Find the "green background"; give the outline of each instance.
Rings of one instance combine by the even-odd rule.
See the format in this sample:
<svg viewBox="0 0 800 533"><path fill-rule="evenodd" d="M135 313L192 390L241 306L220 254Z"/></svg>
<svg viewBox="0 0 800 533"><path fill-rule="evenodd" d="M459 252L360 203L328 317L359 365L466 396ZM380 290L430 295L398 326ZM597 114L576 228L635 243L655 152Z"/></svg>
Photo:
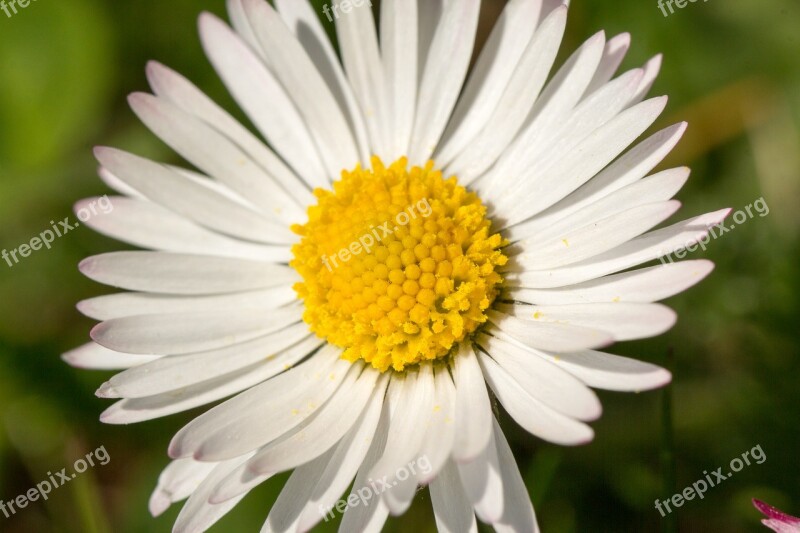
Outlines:
<svg viewBox="0 0 800 533"><path fill-rule="evenodd" d="M671 366L675 381L669 389L632 395L599 392L605 408L591 446L559 449L531 437L506 418L503 422L545 531L763 531L749 498L763 499L800 516L798 317L800 313L798 250L800 177L800 5L796 0L714 0L693 3L665 18L653 0L582 1L572 5L562 57L600 28L610 36L629 30L634 44L622 67L631 69L661 51L666 59L653 94L670 94L670 104L655 129L686 119L690 130L663 166L691 165L694 174L680 196L683 218L724 207L741 209L763 196L771 211L767 217L755 216L690 257L714 259L718 269L700 286L667 302L681 314L678 325L663 337L616 346L613 351ZM147 90L143 69L147 59L156 59L180 71L230 109L234 107L203 55L196 34L196 16L204 9L223 15L223 0L39 0L9 19L0 11L0 248L13 249L69 215L76 199L109 192L96 177L92 145L110 145L164 160L176 159L127 109L125 96L132 91ZM93 397L95 389L111 374L70 369L58 355L86 341L92 322L78 315L74 302L106 291L80 276L75 266L83 257L123 247L80 227L12 268L0 262L0 499L8 501L90 451L104 445L113 458L54 492L46 503L35 502L9 520L0 514L0 531L113 531L118 532L169 531L180 506L153 520L145 506L160 469L167 464L166 447L172 434L197 412L126 427L101 425L97 416L110 402ZM759 444L768 458L762 465L753 464L663 520L654 507L655 498L665 498ZM254 531L259 528L286 476L259 487L213 530ZM388 521L386 531L434 531L428 492L423 490L406 516ZM482 41L504 2L486 0L480 31Z"/></svg>

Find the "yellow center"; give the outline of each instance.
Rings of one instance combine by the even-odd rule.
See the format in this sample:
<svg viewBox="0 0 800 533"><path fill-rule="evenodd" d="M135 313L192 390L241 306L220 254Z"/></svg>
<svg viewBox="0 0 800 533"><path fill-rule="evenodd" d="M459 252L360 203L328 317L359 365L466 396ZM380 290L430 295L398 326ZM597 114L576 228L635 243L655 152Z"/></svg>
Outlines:
<svg viewBox="0 0 800 533"><path fill-rule="evenodd" d="M381 371L403 371L406 366L446 357L455 344L463 340L487 320L485 311L492 304L502 280L496 269L508 260L499 249L505 244L500 234L491 234L491 221L486 218L486 209L477 196L458 185L455 176L445 180L431 161L423 168L416 166L409 169L405 157L386 168L379 158L373 158L371 170L358 166L351 172L344 171L332 191L316 189L317 204L308 208L308 223L291 228L303 238L293 248L294 259L290 263L304 279L294 287L305 304L304 319L317 335L344 349L343 358L352 361L362 359Z"/></svg>

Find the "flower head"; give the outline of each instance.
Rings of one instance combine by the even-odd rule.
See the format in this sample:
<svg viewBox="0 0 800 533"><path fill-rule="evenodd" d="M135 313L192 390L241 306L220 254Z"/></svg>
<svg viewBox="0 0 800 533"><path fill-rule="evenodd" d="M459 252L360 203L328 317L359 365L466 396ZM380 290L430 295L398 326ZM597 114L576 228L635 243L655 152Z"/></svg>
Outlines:
<svg viewBox="0 0 800 533"><path fill-rule="evenodd" d="M228 0L232 28L208 13L200 17L200 34L211 63L261 136L255 136L182 76L155 62L146 67L153 94L133 94L129 103L142 122L196 168L190 170L155 162L112 148L97 148L102 180L119 192L111 214L88 221L96 230L145 249L86 258L79 267L90 279L128 291L80 302L81 311L98 321L89 344L65 355L77 367L124 370L99 388L98 396L120 399L100 417L114 425L153 419L231 397L189 423L174 437L168 452L174 460L163 472L150 504L154 515L188 497L175 530L201 532L212 525L258 484L281 472L294 471L266 520L265 531L304 531L344 510L343 531L371 531L409 507L419 486L429 486L438 527L451 531L474 530L477 518L502 530L529 532L539 529L524 483L493 412L490 393L525 430L553 443L572 445L590 442L601 405L590 387L635 392L667 384L671 374L660 367L597 350L614 342L655 336L672 327L676 314L656 302L689 288L713 270L706 260L637 267L701 239L727 214L726 209L653 230L679 209L674 197L689 176L685 167L650 173L682 137L685 123L665 128L628 149L654 122L667 102L663 97L644 100L660 67L660 57L615 77L630 40L627 33L607 40L602 32L591 37L548 80L565 27L567 6L532 0L510 0L467 79L480 7L479 0L383 0L377 25L368 2L333 2L342 61L306 0ZM346 511L336 503L352 483Z"/></svg>
<svg viewBox="0 0 800 533"><path fill-rule="evenodd" d="M304 319L317 335L344 349L343 357L352 361L363 359L381 372L391 368L400 373L407 366L443 358L487 319L486 311L496 298L502 278L496 270L508 261L499 248L505 243L498 233L491 234L491 223L485 216L486 209L475 194L458 185L455 178L444 180L440 171L433 171L432 164L408 169L405 157L387 168L375 157L371 169L344 173L332 192L318 191L319 203L309 209L309 222L294 229L304 238L293 248L294 258L290 264L304 279L295 287L305 306Z"/></svg>

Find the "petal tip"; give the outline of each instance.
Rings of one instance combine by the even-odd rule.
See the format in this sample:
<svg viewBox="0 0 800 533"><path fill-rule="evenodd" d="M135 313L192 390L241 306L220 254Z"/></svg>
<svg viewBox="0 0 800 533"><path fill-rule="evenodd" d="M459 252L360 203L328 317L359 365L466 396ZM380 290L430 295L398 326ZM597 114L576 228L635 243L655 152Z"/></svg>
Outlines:
<svg viewBox="0 0 800 533"><path fill-rule="evenodd" d="M191 452L184 451L181 443L179 440L179 435L176 435L169 444L167 453L170 458L174 460L185 458L191 456Z"/></svg>
<svg viewBox="0 0 800 533"><path fill-rule="evenodd" d="M73 367L77 368L81 368L79 361L75 355L74 350L61 354L60 358L67 364Z"/></svg>
<svg viewBox="0 0 800 533"><path fill-rule="evenodd" d="M99 387L95 393L96 396L100 398L119 398L120 396L110 381L104 383Z"/></svg>
<svg viewBox="0 0 800 533"><path fill-rule="evenodd" d="M78 266L78 270L83 274L87 276L91 275L93 273L96 266L96 260L92 257L87 257L79 262Z"/></svg>
<svg viewBox="0 0 800 533"><path fill-rule="evenodd" d="M99 344L103 344L99 341L104 338L107 332L108 328L107 322L102 322L95 325L90 331L90 338Z"/></svg>
<svg viewBox="0 0 800 533"><path fill-rule="evenodd" d="M149 511L153 517L157 517L163 514L170 506L172 502L168 496L158 489L150 498L148 506Z"/></svg>
<svg viewBox="0 0 800 533"><path fill-rule="evenodd" d="M82 314L89 317L91 316L93 310L91 304L91 299L85 299L77 302L75 306L78 311Z"/></svg>

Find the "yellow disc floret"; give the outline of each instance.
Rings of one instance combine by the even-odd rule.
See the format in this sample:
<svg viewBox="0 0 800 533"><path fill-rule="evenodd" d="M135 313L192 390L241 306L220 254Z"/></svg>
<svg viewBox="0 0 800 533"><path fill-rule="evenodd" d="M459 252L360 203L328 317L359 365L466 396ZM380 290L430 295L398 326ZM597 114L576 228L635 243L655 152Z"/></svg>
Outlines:
<svg viewBox="0 0 800 533"><path fill-rule="evenodd" d="M333 191L316 190L317 204L308 208L308 223L292 227L303 239L293 247L294 258L290 263L304 279L294 287L305 304L304 319L317 335L344 349L344 358L351 361L362 359L382 372L391 368L401 372L406 366L447 356L455 344L463 340L487 320L485 312L492 303L502 279L495 269L508 261L500 250L505 243L500 235L491 233L491 221L486 218L486 209L477 196L458 185L456 178L444 179L431 161L424 167L408 167L407 160L402 158L386 168L378 157L372 159L372 169L354 168L333 185Z"/></svg>

